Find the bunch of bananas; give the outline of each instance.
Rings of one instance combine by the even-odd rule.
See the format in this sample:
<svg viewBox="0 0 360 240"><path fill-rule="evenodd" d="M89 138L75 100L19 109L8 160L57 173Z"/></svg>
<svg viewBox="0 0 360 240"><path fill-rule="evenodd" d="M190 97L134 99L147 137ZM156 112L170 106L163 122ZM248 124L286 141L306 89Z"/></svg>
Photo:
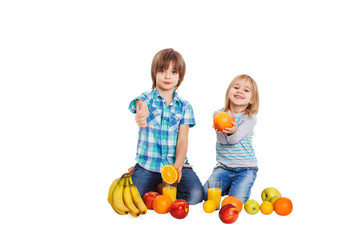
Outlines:
<svg viewBox="0 0 360 240"><path fill-rule="evenodd" d="M136 187L133 183L132 179L130 174L125 174L120 178L116 179L111 185L109 189L108 197L108 201L115 212L121 215L131 214L133 217L137 217L141 214L143 215L147 213L147 208Z"/></svg>

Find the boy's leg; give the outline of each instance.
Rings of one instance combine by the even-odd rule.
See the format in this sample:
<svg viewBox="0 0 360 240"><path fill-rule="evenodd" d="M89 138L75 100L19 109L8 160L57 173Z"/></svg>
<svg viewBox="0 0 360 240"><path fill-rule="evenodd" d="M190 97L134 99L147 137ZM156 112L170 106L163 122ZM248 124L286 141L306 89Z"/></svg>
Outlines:
<svg viewBox="0 0 360 240"><path fill-rule="evenodd" d="M249 198L251 193L251 189L255 181L257 174L258 168L256 167L251 167L247 168L239 168L242 170L237 170L236 175L233 179L229 192L229 196L234 196L238 197L244 204Z"/></svg>
<svg viewBox="0 0 360 240"><path fill-rule="evenodd" d="M231 176L233 172L232 170L225 167L217 167L215 168L214 168L213 172L209 178L207 179L210 180L222 180L222 196L223 196L227 193L227 189L228 189L231 183L231 181L230 176ZM205 182L204 186L203 184L204 194L204 199L206 202L207 198L207 182Z"/></svg>
<svg viewBox="0 0 360 240"><path fill-rule="evenodd" d="M203 190L202 185L200 180L192 168L188 167L184 167L182 170L182 177L180 183L177 184L177 199L183 199L187 201L190 205L194 205L203 201Z"/></svg>
<svg viewBox="0 0 360 240"><path fill-rule="evenodd" d="M156 186L163 181L161 179L161 174L159 173L152 172L143 168L138 164L136 164L132 175L132 179L134 184L137 188L141 196L142 196L147 192L152 191L156 191Z"/></svg>

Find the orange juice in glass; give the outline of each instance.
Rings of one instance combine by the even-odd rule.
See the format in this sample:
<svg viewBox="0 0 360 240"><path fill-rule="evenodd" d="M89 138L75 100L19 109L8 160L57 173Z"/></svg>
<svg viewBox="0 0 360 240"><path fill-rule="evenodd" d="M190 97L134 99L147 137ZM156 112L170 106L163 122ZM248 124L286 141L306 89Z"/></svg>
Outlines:
<svg viewBox="0 0 360 240"><path fill-rule="evenodd" d="M218 210L220 207L221 197L222 181L220 180L208 180L207 183L207 188L208 186L207 192L208 196L207 199L209 200L213 200L216 204L216 209Z"/></svg>
<svg viewBox="0 0 360 240"><path fill-rule="evenodd" d="M163 181L163 187L162 192L163 190L163 195L168 195L172 200L173 201L177 200L176 199L177 189L176 182L173 184L169 184Z"/></svg>

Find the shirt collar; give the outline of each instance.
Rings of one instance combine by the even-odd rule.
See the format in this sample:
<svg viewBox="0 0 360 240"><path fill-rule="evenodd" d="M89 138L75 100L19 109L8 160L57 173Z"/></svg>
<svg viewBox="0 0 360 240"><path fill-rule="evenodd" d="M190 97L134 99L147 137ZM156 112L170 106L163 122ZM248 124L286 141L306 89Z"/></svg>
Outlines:
<svg viewBox="0 0 360 240"><path fill-rule="evenodd" d="M173 95L173 99L171 103L170 102L170 106L172 103L180 103L180 97L179 97L177 92L174 89ZM156 88L155 86L154 89L153 88L152 93L153 97L163 99L163 98L160 94Z"/></svg>
<svg viewBox="0 0 360 240"><path fill-rule="evenodd" d="M228 113L229 113L233 116L240 117L238 116L243 116L245 113L245 111L244 111L240 113L235 113L231 112L230 108L228 111Z"/></svg>

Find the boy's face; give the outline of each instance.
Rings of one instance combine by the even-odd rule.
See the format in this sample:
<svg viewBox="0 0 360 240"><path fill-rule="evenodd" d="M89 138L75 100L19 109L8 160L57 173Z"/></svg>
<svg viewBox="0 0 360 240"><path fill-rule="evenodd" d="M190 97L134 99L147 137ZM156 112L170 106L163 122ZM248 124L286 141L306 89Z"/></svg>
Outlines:
<svg viewBox="0 0 360 240"><path fill-rule="evenodd" d="M252 94L252 89L251 84L247 81L237 81L231 88L229 94L229 98L232 103L238 106L248 106L250 102L251 104Z"/></svg>
<svg viewBox="0 0 360 240"><path fill-rule="evenodd" d="M156 77L156 88L159 90L174 90L179 80L179 73L177 73L174 69L173 64L171 61L168 69L164 69L157 72Z"/></svg>

